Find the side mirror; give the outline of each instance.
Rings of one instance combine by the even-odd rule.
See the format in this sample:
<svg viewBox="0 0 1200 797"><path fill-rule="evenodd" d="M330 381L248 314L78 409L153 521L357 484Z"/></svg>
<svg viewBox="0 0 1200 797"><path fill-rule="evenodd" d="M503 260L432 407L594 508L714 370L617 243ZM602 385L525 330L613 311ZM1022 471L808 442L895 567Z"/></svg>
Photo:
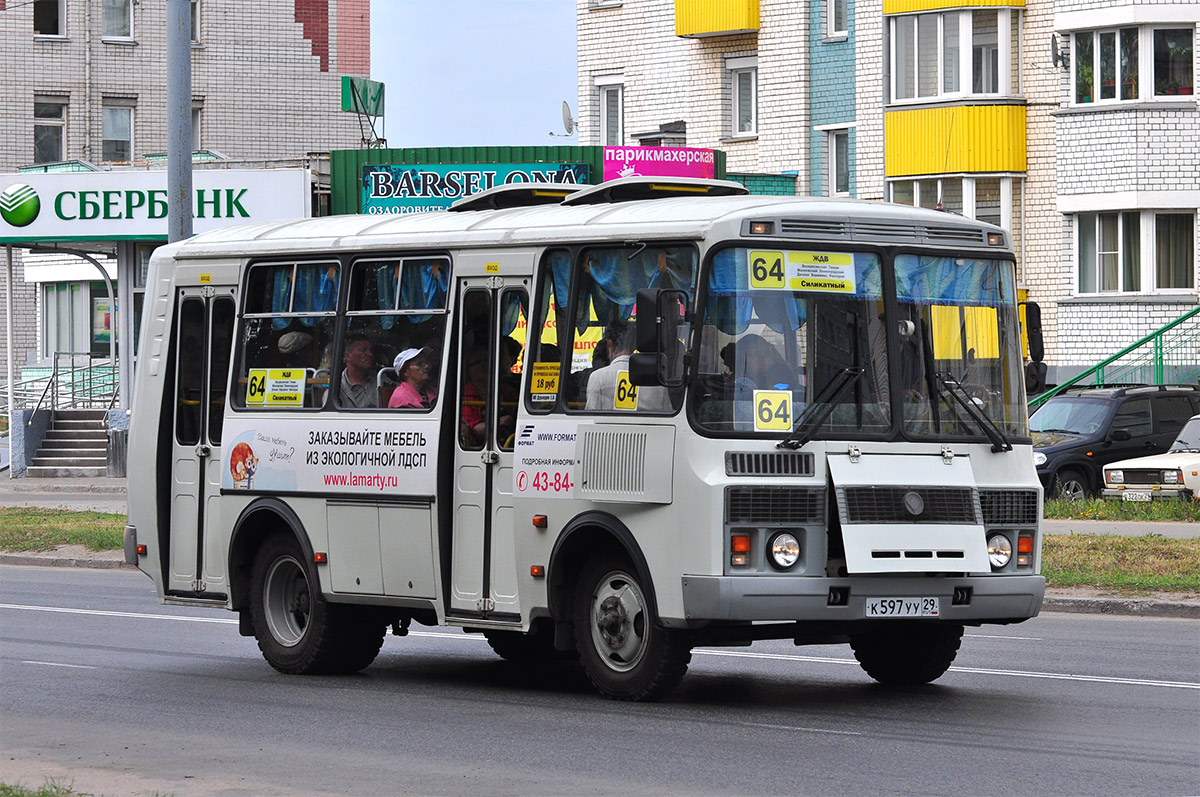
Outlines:
<svg viewBox="0 0 1200 797"><path fill-rule="evenodd" d="M1127 429L1116 429L1111 432L1111 439L1115 442L1125 442L1131 440L1132 436L1130 431Z"/></svg>
<svg viewBox="0 0 1200 797"><path fill-rule="evenodd" d="M1025 318L1029 357L1032 362L1041 362L1044 358L1044 346L1040 308L1036 302L1025 302Z"/></svg>
<svg viewBox="0 0 1200 797"><path fill-rule="evenodd" d="M680 338L680 328L684 318L686 295L683 291L644 289L639 291L636 300L638 353L631 355L629 377L633 385L659 385L676 388L684 383L684 343Z"/></svg>

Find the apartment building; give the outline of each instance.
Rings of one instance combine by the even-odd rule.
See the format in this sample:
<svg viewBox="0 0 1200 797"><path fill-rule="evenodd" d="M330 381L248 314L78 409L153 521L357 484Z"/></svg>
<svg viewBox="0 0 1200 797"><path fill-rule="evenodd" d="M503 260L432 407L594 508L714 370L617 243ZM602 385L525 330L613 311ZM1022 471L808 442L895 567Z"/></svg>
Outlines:
<svg viewBox="0 0 1200 797"><path fill-rule="evenodd" d="M1200 166L1200 117L1191 87L1198 5L1182 3L922 0L577 0L580 144L662 143L660 131L672 130L670 145L723 149L730 174L754 187L772 175L798 194L879 199L934 208L1000 224L1011 231L1018 256L1018 279L1030 299L1041 304L1051 382L1066 378L1176 318L1197 302L1196 171ZM1118 52L1138 62L1136 95L1081 95L1078 75L1100 75L1097 92L1110 91ZM1079 72L1071 53L1080 46L1096 71ZM1120 31L1136 27L1136 42L1118 50Z"/></svg>
<svg viewBox="0 0 1200 797"><path fill-rule="evenodd" d="M0 188L56 172L100 173L103 187L114 192L143 189L147 173L166 167L167 3L130 0L0 0L0 142ZM357 117L341 111L341 76L368 76L370 60L370 0L191 0L192 146L196 168L252 170L307 163L309 154L360 145L362 134ZM11 293L15 305L13 343L15 367L44 362L54 351L104 349L103 338L117 332L96 327L113 319L95 311L106 290L94 265L68 254L32 254L20 245L14 248L13 285L6 284L5 266L0 263L0 290ZM120 307L138 310L148 254L166 235L165 218L159 230L109 242L89 233L85 241L56 241L53 246L87 249L125 295ZM137 324L129 313L121 335L131 341ZM0 224L0 232L19 240L19 230ZM3 334L0 330L0 374L5 373Z"/></svg>

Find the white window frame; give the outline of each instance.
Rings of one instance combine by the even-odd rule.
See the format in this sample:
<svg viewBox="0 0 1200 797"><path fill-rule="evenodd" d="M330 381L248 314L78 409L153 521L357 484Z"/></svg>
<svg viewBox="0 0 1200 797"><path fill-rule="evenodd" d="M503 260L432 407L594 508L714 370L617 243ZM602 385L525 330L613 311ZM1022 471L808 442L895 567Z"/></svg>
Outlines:
<svg viewBox="0 0 1200 797"><path fill-rule="evenodd" d="M850 127L826 128L826 175L827 183L825 192L827 196L842 197L851 197L851 186L853 182L852 160L850 154ZM837 140L844 137L846 144L845 166L847 178L846 190L837 190L837 178L839 162L837 155Z"/></svg>
<svg viewBox="0 0 1200 797"><path fill-rule="evenodd" d="M603 146L622 146L625 142L624 129L624 79L623 74L610 74L597 76L594 81L596 86L599 105L598 120L599 118L598 135L599 142ZM610 135L610 114L608 106L608 99L616 93L617 116L614 135Z"/></svg>
<svg viewBox="0 0 1200 797"><path fill-rule="evenodd" d="M133 38L133 0L102 0L101 7L101 27L103 40L129 40ZM123 32L110 32L108 28L108 21L105 15L106 8L110 6L124 5L126 17L128 23Z"/></svg>
<svg viewBox="0 0 1200 797"><path fill-rule="evenodd" d="M978 220L976 186L978 179L1000 180L1000 226L1009 231L1013 230L1014 192L1022 178L1008 174L949 174L914 176L890 180L887 184L887 200L895 203L894 186L898 183L913 183L913 207L922 207L921 183L937 182L937 194L931 206L935 206L942 201L942 180L960 180L962 195L962 215L967 218Z"/></svg>
<svg viewBox="0 0 1200 797"><path fill-rule="evenodd" d="M1195 208L1175 208L1085 207L1072 212L1072 253L1074 294L1078 296L1093 296L1118 294L1133 295L1188 295L1196 292L1195 271L1196 250L1195 233L1197 223ZM1157 280L1157 218L1164 215L1192 216L1193 221L1192 266L1188 272L1193 284L1180 288L1159 287ZM1105 290L1100 288L1099 257L1099 232L1100 216L1114 214L1118 217L1117 288ZM1084 215L1095 215L1097 263L1093 266L1096 270L1096 291L1082 291L1080 275L1080 247ZM1138 214L1137 227L1140 241L1138 249L1138 288L1130 289L1124 284L1125 280L1122 255L1126 250L1123 215L1128 213Z"/></svg>
<svg viewBox="0 0 1200 797"><path fill-rule="evenodd" d="M730 86L730 138L753 138L758 136L757 67L757 56L726 58L725 67L729 74ZM750 119L745 129L740 128L739 110L742 97L740 84L742 75L748 75L750 79Z"/></svg>
<svg viewBox="0 0 1200 797"><path fill-rule="evenodd" d="M848 38L849 16L849 0L826 0L826 39L843 39ZM839 28L836 23L839 10L843 19L843 26Z"/></svg>
<svg viewBox="0 0 1200 797"><path fill-rule="evenodd" d="M202 148L201 126L202 122L202 107L194 105L191 111L191 147L193 153L200 151Z"/></svg>
<svg viewBox="0 0 1200 797"><path fill-rule="evenodd" d="M1071 54L1069 86L1069 102L1072 106L1085 108L1141 102L1161 102L1194 101L1197 88L1197 64L1194 22L1167 22L1140 25L1136 23L1107 25L1102 27L1072 31L1070 38ZM1184 29L1193 27L1192 78L1192 94L1156 94L1155 75L1154 35L1157 30ZM1120 67L1121 31L1130 29L1137 29L1137 95L1128 99L1121 99L1123 77ZM1115 96L1106 100L1099 97L1101 65L1100 41L1102 34L1116 34L1115 75ZM1092 79L1090 101L1080 102L1077 86L1082 60L1079 54L1079 41L1080 37L1090 37L1092 45Z"/></svg>
<svg viewBox="0 0 1200 797"><path fill-rule="evenodd" d="M34 99L35 110L38 105L59 107L61 114L58 118L38 117L35 112L33 127L34 139L34 163L52 163L66 160L67 144L67 122L68 104L65 99L54 98ZM57 157L50 160L38 161L37 156L37 138L38 128L54 128L58 130L59 152Z"/></svg>
<svg viewBox="0 0 1200 797"><path fill-rule="evenodd" d="M35 15L37 5L43 3L53 4L57 6L58 30L52 33L34 31L35 37L65 38L67 29L66 22L66 0L36 0L35 5Z"/></svg>
<svg viewBox="0 0 1200 797"><path fill-rule="evenodd" d="M200 44L200 0L190 0L190 17L189 15L191 43L195 44Z"/></svg>
<svg viewBox="0 0 1200 797"><path fill-rule="evenodd" d="M106 101L102 104L101 123L102 129L101 152L102 162L129 162L109 160L105 157L104 148L104 143L108 141L115 141L128 140L129 161L133 161L134 153L134 106L123 101ZM129 134L127 139L122 139L108 136L105 127L105 117L109 111L123 111L127 113Z"/></svg>
<svg viewBox="0 0 1200 797"><path fill-rule="evenodd" d="M944 101L949 98L978 97L1001 97L1011 95L1014 82L1011 71L1020 65L1012 63L1013 37L1020 32L1020 8L987 8L973 7L968 9L893 15L888 17L889 46L888 63L890 68L889 95L891 104L918 104ZM995 11L997 15L996 68L995 81L998 91L977 92L973 91L974 11L984 12ZM934 16L936 20L935 50L936 86L932 94L920 95L922 60L918 17ZM904 64L899 63L900 27L910 21L913 26L913 97L901 97ZM946 25L955 23L958 27L957 54L957 88L947 90L945 48Z"/></svg>

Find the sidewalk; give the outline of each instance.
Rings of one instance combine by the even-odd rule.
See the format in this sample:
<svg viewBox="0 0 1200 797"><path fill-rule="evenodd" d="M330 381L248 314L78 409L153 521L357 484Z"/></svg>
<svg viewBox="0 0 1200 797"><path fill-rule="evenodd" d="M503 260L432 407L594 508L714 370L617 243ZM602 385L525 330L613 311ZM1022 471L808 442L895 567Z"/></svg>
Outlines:
<svg viewBox="0 0 1200 797"><path fill-rule="evenodd" d="M36 478L10 479L7 473L0 472L0 506L28 506L96 511L122 514L126 513L126 480L122 478ZM1176 601L1171 595L1160 598L1127 598L1108 596L1094 590L1048 589L1042 611L1195 618L1200 620L1200 597ZM1046 520L1043 525L1047 534L1118 534L1130 536L1152 533L1174 538L1200 537L1200 524L1067 520ZM0 553L0 564L111 568L131 566L125 564L122 551L88 552L80 546L66 546L58 551L22 554Z"/></svg>

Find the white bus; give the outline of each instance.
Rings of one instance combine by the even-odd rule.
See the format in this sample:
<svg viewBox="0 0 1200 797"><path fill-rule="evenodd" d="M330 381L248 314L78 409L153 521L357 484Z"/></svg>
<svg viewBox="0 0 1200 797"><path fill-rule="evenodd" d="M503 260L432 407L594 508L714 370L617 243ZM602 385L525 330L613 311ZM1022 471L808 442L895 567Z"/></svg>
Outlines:
<svg viewBox="0 0 1200 797"><path fill-rule="evenodd" d="M852 200L750 196L735 182L633 177L590 187L511 186L463 200L449 211L416 215L328 217L215 231L158 250L150 265L128 451L130 494L125 556L152 578L163 603L227 607L273 667L288 674L360 671L376 658L388 629L404 637L412 621L484 634L498 655L514 661L576 655L598 691L611 698L652 701L666 694L683 678L693 646L745 645L760 639L793 639L797 645L849 643L866 673L884 683L925 684L949 669L965 626L1022 622L1039 612L1046 583L1040 575L1041 496L1027 426L1013 254L1003 229L940 212Z"/></svg>

